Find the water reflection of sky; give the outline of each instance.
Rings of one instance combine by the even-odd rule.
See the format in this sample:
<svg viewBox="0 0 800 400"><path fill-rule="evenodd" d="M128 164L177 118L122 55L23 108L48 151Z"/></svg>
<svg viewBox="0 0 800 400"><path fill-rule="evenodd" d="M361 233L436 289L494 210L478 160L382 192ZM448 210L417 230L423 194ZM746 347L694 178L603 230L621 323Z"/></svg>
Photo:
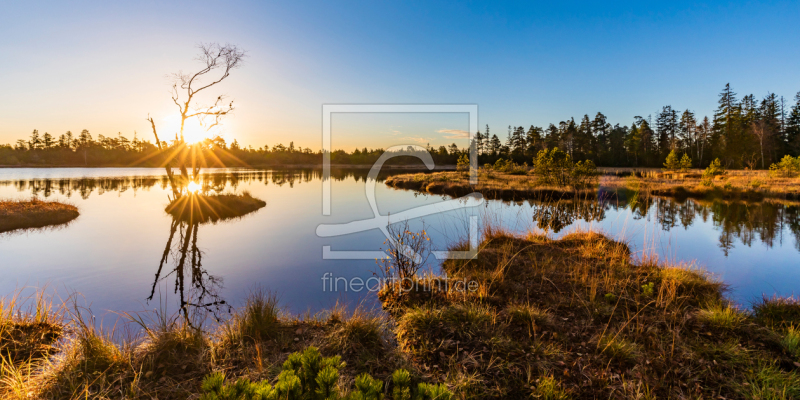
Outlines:
<svg viewBox="0 0 800 400"><path fill-rule="evenodd" d="M25 198L36 192L39 196L71 202L80 208L81 216L65 228L0 236L0 293L9 294L17 287L48 284L63 295L70 291L80 292L98 315L104 310L135 311L157 307L159 303L176 304L175 280L165 278L156 285L155 300L146 302L172 226L172 219L163 210L167 203L168 188L160 170L132 169L0 169L0 198ZM710 270L731 286L731 297L745 304L763 294L792 295L800 281L800 253L797 246L799 228L797 207L688 201L683 203L659 199L632 205L627 202L549 204L491 201L483 208L425 217L424 221L434 244L440 248L464 237L467 216L474 214L517 232L545 228L544 221L557 228L556 237L579 227L602 230L613 237L624 238L635 252L656 251L662 259L691 261ZM245 171L219 171L207 177L217 189L229 192L246 190L267 202L267 206L240 220L198 226L197 246L202 253L202 269L209 275L222 280L219 295L234 306L240 304L247 291L257 285L277 291L285 305L293 312L324 309L339 301L354 303L371 298L363 293L323 291L321 278L327 271L338 277L368 279L376 268L373 260L322 260L322 247L329 244L333 250L378 250L384 239L377 229L333 238L319 238L314 233L319 224L373 218L364 191L364 172L335 171L332 189L332 216L322 217L320 171L297 170L285 172ZM380 183L377 187L377 202L381 213L396 212L441 201L442 197L391 189ZM99 178L101 174L128 177L124 179ZM94 179L77 179L88 172Z"/></svg>

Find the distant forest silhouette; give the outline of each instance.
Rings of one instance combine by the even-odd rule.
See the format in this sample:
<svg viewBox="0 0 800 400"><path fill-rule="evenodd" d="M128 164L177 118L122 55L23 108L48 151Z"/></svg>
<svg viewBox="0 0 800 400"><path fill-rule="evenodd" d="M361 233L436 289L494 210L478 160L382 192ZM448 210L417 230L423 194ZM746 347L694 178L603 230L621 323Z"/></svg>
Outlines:
<svg viewBox="0 0 800 400"><path fill-rule="evenodd" d="M502 158L530 164L539 150L557 147L569 153L574 160L593 160L597 166L620 167L661 167L671 151L690 155L695 167L704 167L717 157L729 168L765 168L787 155L800 156L800 92L795 96L794 104L788 104L785 98L769 93L759 101L751 94L739 100L728 84L719 95L718 107L713 116L700 119L690 110L680 112L667 105L653 117L636 116L629 126L611 125L604 114L598 112L592 120L587 114L578 123L574 118L544 127L509 126L504 141L486 125L482 132L477 132L477 139L464 148L453 144L436 148L426 146L437 165L455 165L460 156L467 153L469 146L475 146L479 156L479 166ZM185 144L177 138L171 142L161 141L162 152L149 140L141 140L136 136L131 140L119 134L115 136L98 135L96 140L87 129L77 135L67 132L57 137L34 130L29 139L19 139L15 145L0 145L0 165L71 166L162 166ZM257 147L242 146L235 140L229 144L222 138L216 137L193 145L202 167L223 167L301 165L320 165L323 159L323 151L281 144ZM384 153L383 149L361 148L351 152L336 150L331 153L331 163L345 165L371 165ZM401 165L420 164L418 159L408 156L391 159L387 164Z"/></svg>

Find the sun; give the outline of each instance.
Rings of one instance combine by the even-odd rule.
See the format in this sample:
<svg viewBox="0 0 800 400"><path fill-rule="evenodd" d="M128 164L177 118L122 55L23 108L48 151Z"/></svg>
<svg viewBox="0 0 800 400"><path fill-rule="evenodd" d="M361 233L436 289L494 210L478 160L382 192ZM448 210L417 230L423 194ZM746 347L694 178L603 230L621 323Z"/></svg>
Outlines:
<svg viewBox="0 0 800 400"><path fill-rule="evenodd" d="M207 138L206 132L200 129L196 129L192 128L184 128L184 141L188 144L194 144L202 141Z"/></svg>
<svg viewBox="0 0 800 400"><path fill-rule="evenodd" d="M194 144L202 141L211 136L211 133L207 132L205 128L194 117L185 121L183 129L183 137L186 144ZM179 134L181 125L180 122L180 117L174 115L170 115L163 118L163 131L168 133L168 137Z"/></svg>
<svg viewBox="0 0 800 400"><path fill-rule="evenodd" d="M187 189L189 192L196 193L202 188L201 185L196 182L192 181L187 185Z"/></svg>

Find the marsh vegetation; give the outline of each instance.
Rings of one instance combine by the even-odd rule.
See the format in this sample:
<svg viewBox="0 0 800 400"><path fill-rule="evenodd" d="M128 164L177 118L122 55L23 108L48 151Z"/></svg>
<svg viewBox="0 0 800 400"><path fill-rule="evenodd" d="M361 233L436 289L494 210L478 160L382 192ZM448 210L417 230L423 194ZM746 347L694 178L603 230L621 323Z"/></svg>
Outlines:
<svg viewBox="0 0 800 400"><path fill-rule="evenodd" d="M26 230L40 228L51 227L66 224L78 217L79 213L77 207L67 204L51 201L44 201L34 197L29 200L0 200L0 233L18 230Z"/></svg>

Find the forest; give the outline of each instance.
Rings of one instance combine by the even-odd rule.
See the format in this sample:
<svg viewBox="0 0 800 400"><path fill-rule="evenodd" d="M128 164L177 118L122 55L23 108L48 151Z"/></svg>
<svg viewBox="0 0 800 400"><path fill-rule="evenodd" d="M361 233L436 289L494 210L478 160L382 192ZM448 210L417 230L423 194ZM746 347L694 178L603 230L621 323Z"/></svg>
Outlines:
<svg viewBox="0 0 800 400"><path fill-rule="evenodd" d="M503 140L487 124L473 142L479 155L479 166L502 159L531 164L534 156L541 150L557 147L569 153L574 160L592 160L597 166L614 167L661 167L671 151L689 155L697 168L705 168L712 160L720 159L727 168L765 169L786 155L800 156L800 91L791 102L770 92L760 100L751 94L739 98L728 83L719 94L718 106L713 115L700 118L691 110L680 111L668 105L653 115L633 117L629 125L611 124L600 111L592 119L587 113L578 122L574 118L544 127L509 126ZM177 140L161 142L163 152L154 144L135 135L132 141L120 134L113 136L98 135L96 139L87 129L76 135L70 132L56 136L34 130L28 139L19 139L15 144L0 145L0 166L160 166L184 144ZM229 144L220 136L193 145L200 153L200 164L211 167L306 165L322 164L323 151L289 145L242 146L235 140ZM385 150L364 148L351 151L338 150L331 152L331 163L344 165L368 165L375 162ZM468 148L453 145L427 148L438 165L455 165L460 155L468 153ZM413 157L397 157L386 164L415 164L420 162Z"/></svg>

